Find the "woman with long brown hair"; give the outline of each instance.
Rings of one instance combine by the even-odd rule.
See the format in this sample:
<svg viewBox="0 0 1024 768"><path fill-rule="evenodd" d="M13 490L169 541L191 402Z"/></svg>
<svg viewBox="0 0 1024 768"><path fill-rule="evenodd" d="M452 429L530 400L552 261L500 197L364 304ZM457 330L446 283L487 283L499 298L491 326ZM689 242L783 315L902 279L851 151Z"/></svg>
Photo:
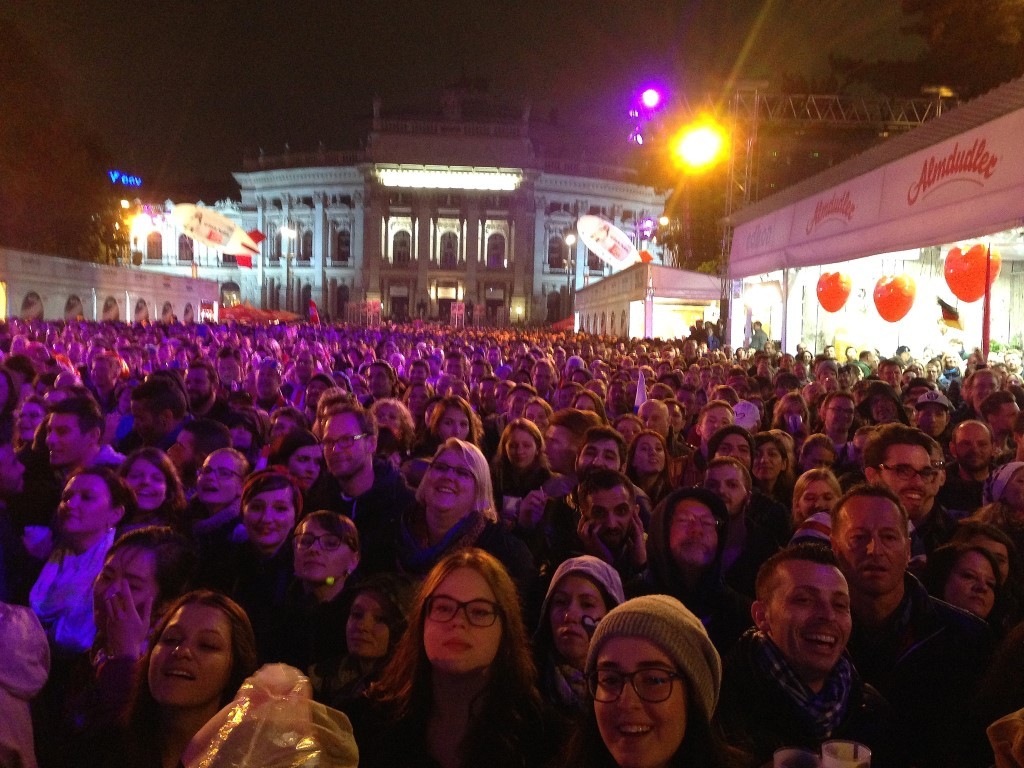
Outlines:
<svg viewBox="0 0 1024 768"><path fill-rule="evenodd" d="M536 676L516 588L503 566L493 557L478 549L469 549L446 556L429 573L418 594L411 613L409 628L378 683L369 692L372 708L364 719L354 718L364 767L387 766L465 768L486 765L497 768L545 765L554 749L535 682Z"/></svg>

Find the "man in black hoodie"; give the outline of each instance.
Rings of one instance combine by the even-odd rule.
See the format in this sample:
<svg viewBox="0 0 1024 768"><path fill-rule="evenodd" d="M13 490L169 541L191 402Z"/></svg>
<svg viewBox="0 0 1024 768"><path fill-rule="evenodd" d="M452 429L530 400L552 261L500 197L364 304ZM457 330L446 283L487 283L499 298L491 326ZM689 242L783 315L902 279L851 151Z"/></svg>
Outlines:
<svg viewBox="0 0 1024 768"><path fill-rule="evenodd" d="M725 584L722 572L722 557L725 545L729 515L724 503L716 494L702 488L685 488L673 492L653 510L647 542L648 566L640 578L627 586L627 596L660 593L675 597L700 618L716 648L724 655L751 624L749 609L751 601Z"/></svg>
<svg viewBox="0 0 1024 768"><path fill-rule="evenodd" d="M329 510L346 515L354 521L360 537L361 558L358 572L364 576L380 572L393 572L396 566L398 531L398 521L403 511L415 502L415 496L402 475L387 461L374 458L379 427L372 414L357 404L337 406L325 423L322 443L327 472L321 474L309 492L307 507L313 510Z"/></svg>

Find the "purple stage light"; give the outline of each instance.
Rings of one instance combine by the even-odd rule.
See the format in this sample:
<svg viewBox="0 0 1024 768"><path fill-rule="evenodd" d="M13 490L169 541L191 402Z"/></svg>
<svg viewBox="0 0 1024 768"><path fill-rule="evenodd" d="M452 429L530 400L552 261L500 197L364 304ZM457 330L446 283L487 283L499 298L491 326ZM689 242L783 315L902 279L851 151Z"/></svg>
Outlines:
<svg viewBox="0 0 1024 768"><path fill-rule="evenodd" d="M641 93L641 102L646 109L655 109L660 103L661 99L661 95L659 91L653 88L648 88Z"/></svg>

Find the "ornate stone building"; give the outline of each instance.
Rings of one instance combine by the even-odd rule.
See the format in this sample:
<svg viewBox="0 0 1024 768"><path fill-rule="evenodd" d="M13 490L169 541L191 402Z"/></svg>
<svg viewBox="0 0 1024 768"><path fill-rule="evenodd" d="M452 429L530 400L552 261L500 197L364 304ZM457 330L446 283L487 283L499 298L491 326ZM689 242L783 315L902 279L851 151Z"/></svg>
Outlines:
<svg viewBox="0 0 1024 768"><path fill-rule="evenodd" d="M220 281L225 302L248 301L258 306L305 312L310 298L316 301L323 316L354 319L377 300L384 318L398 319L419 317L448 320L452 302L464 301L469 322L492 325L552 321L567 317L571 292L610 273L610 269L578 243L568 246L564 237L581 214L597 214L629 233L640 249L646 248L641 221L660 216L666 196L638 182L633 169L550 156L536 137L527 111L512 119L466 119L459 98L447 98L442 116L426 120L385 117L377 101L364 148L357 152L291 153L250 158L234 176L240 187L240 201L222 201L214 207L249 229L257 229L267 236L251 268L241 268L233 258L195 244L175 230L170 216L156 214L133 232L144 268L191 272Z"/></svg>

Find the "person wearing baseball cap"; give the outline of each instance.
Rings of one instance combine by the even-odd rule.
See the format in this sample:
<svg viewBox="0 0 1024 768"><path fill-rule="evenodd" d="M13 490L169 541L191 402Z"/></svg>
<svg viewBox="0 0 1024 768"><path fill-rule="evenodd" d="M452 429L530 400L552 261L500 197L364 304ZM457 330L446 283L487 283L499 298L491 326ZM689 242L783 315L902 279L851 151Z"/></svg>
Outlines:
<svg viewBox="0 0 1024 768"><path fill-rule="evenodd" d="M954 408L950 400L941 391L933 390L921 394L916 400L914 406L916 413L916 426L922 431L940 443L945 454L949 456L950 423Z"/></svg>
<svg viewBox="0 0 1024 768"><path fill-rule="evenodd" d="M718 702L722 671L721 660L699 619L679 601L666 595L650 595L629 600L610 611L599 623L591 642L586 665L587 685L592 704L573 739L564 766L615 766L619 767L641 765L722 767L736 764L736 755L709 726Z"/></svg>

